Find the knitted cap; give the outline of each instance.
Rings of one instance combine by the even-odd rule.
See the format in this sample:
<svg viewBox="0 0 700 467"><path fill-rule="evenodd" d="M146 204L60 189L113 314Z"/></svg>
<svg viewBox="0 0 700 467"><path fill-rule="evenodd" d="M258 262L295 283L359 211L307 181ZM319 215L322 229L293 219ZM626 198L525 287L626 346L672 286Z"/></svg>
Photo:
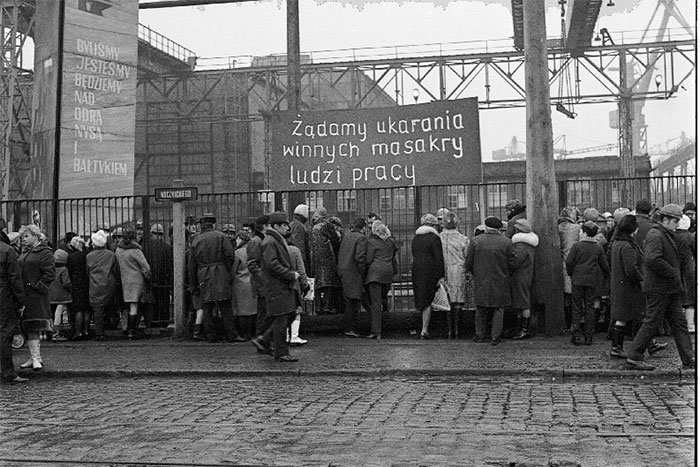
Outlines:
<svg viewBox="0 0 700 467"><path fill-rule="evenodd" d="M494 229L501 229L503 225L501 220L497 217L495 216L490 216L485 219L485 226Z"/></svg>
<svg viewBox="0 0 700 467"><path fill-rule="evenodd" d="M54 259L55 263L61 263L65 264L66 263L68 258L68 254L65 250L59 249L54 252Z"/></svg>
<svg viewBox="0 0 700 467"><path fill-rule="evenodd" d="M106 233L102 230L98 230L98 231L92 234L91 237L92 242L95 247L103 247L105 246L107 241L107 237Z"/></svg>

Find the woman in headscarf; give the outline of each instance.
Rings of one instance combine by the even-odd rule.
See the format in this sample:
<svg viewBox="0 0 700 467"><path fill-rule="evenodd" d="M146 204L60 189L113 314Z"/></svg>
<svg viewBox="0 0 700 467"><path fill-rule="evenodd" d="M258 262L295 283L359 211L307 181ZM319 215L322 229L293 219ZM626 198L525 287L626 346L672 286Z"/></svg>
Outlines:
<svg viewBox="0 0 700 467"><path fill-rule="evenodd" d="M457 230L458 220L456 213L448 212L444 217L442 221L444 228L440 234L445 265L445 280L451 308L447 313L448 337L454 339L458 334L458 325L459 311L467 301L467 279L471 274L466 271L465 263L469 242L468 238Z"/></svg>
<svg viewBox="0 0 700 467"><path fill-rule="evenodd" d="M383 304L387 299L388 293L393 279L395 254L398 248L389 228L380 220L375 220L371 227L371 234L368 240L366 257L367 271L365 282L369 291L370 300L371 332L367 338L380 339L382 332L382 316Z"/></svg>
<svg viewBox="0 0 700 467"><path fill-rule="evenodd" d="M89 284L89 301L94 313L95 329L96 333L95 340L104 340L104 320L106 309L113 303L119 280L119 268L115 254L108 247L108 236L103 230L99 230L91 235L92 244L94 248L86 257L86 268Z"/></svg>
<svg viewBox="0 0 700 467"><path fill-rule="evenodd" d="M51 311L49 296L49 288L55 277L55 266L53 254L47 243L43 234L36 225L26 225L20 231L24 250L19 259L22 281L24 285L24 300L25 308L21 318L23 330L26 332L28 345L30 352L30 357L20 368L32 368L36 371L43 367L43 362L40 352L40 333L52 330Z"/></svg>
<svg viewBox="0 0 700 467"><path fill-rule="evenodd" d="M421 226L416 230L416 234L411 243L411 249L413 258L412 267L412 277L415 307L421 313L422 321L421 339L431 339L428 330L431 314L431 304L438 289L440 280L444 279L445 271L442 244L436 228L439 222L433 214L424 214L421 219Z"/></svg>
<svg viewBox="0 0 700 467"><path fill-rule="evenodd" d="M138 312L139 302L147 281L150 277L150 267L139 245L136 240L136 232L132 229L124 229L122 239L117 246L116 255L119 267L124 301L129 307L127 326L128 338L133 340L136 336L136 330L138 326L139 317Z"/></svg>

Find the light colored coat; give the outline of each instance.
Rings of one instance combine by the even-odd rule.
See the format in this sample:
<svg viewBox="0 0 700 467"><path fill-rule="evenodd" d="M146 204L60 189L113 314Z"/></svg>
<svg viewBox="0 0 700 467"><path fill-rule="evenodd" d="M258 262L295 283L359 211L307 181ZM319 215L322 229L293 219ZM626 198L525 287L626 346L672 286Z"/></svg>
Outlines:
<svg viewBox="0 0 700 467"><path fill-rule="evenodd" d="M150 278L150 267L141 249L133 242L129 245L119 244L115 253L119 266L120 274L122 285L123 299L125 303L138 303L145 286L146 279Z"/></svg>
<svg viewBox="0 0 700 467"><path fill-rule="evenodd" d="M248 269L247 262L247 249L245 244L234 251L234 261L232 269L232 287L233 291L232 308L234 316L250 316L257 314L257 301L253 295L251 280L251 275Z"/></svg>
<svg viewBox="0 0 700 467"><path fill-rule="evenodd" d="M445 268L445 279L450 300L453 303L465 303L467 299L467 272L465 263L470 240L456 229L444 229L440 234L442 245Z"/></svg>

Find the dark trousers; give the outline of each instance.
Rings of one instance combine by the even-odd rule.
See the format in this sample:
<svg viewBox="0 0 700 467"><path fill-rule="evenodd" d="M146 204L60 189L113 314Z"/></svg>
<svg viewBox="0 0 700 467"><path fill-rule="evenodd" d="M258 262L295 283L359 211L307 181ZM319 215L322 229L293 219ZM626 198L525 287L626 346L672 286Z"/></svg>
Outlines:
<svg viewBox="0 0 700 467"><path fill-rule="evenodd" d="M219 301L203 303L204 315L204 325L210 341L215 341L219 339L221 326L223 327L225 338L230 341L238 336L235 325L235 321L232 312L230 300L221 300Z"/></svg>
<svg viewBox="0 0 700 467"><path fill-rule="evenodd" d="M171 290L169 286L155 285L153 287L154 302L152 306L153 311L152 322L155 326L163 327L167 326L170 321L170 300Z"/></svg>
<svg viewBox="0 0 700 467"><path fill-rule="evenodd" d="M97 336L104 336L105 322L104 320L105 316L105 308L107 307L101 306L94 306L92 307L94 314L93 314L95 326L95 332Z"/></svg>
<svg viewBox="0 0 700 467"><path fill-rule="evenodd" d="M271 317L272 321L272 334L274 346L274 358L279 358L283 356L289 355L289 350L287 342L287 329L290 323L294 318L294 313L290 313L286 314Z"/></svg>
<svg viewBox="0 0 700 467"><path fill-rule="evenodd" d="M16 327L16 318L4 315L7 314L14 313L14 311L5 311L3 310L0 316L0 377L5 380L13 378L15 375L12 357L12 342Z"/></svg>
<svg viewBox="0 0 700 467"><path fill-rule="evenodd" d="M344 318L344 324L345 332L351 332L349 331L357 332L357 328L358 316L361 303L361 299L345 297Z"/></svg>
<svg viewBox="0 0 700 467"><path fill-rule="evenodd" d="M258 296L257 301L256 327L256 335L261 336L268 327L269 327L269 323L266 322L266 307L265 298L262 296Z"/></svg>
<svg viewBox="0 0 700 467"><path fill-rule="evenodd" d="M628 358L639 361L643 360L644 353L650 342L655 336L664 319L669 321L679 355L683 364L689 363L695 358L685 316L682 306L682 294L666 294L646 293L646 310L642 324L633 341L627 353Z"/></svg>
<svg viewBox="0 0 700 467"><path fill-rule="evenodd" d="M383 311L385 311L384 303L387 299L390 284L384 284L376 282L370 282L368 286L371 316L371 333L374 334L381 335L382 331L382 325Z"/></svg>
<svg viewBox="0 0 700 467"><path fill-rule="evenodd" d="M492 321L491 334L491 339L496 340L500 338L503 327L503 318L504 312L503 308L497 307L486 307L478 306L475 315L475 330L476 338L480 339L484 338L488 322L490 316Z"/></svg>
<svg viewBox="0 0 700 467"><path fill-rule="evenodd" d="M571 295L572 305L572 333L581 334L580 323L581 318L583 315L584 322L583 335L587 338L592 338L594 330L595 314L595 310L593 306L596 296L594 286L572 285L572 291Z"/></svg>

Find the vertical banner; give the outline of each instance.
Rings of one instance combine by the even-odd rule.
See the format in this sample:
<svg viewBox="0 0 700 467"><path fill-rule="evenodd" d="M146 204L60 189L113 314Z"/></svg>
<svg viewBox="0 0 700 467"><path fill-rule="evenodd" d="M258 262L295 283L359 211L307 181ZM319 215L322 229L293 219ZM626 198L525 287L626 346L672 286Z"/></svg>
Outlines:
<svg viewBox="0 0 700 467"><path fill-rule="evenodd" d="M138 0L66 0L63 49L63 84L61 92L61 124L59 178L59 198L78 198L133 195L134 183L135 111L136 102L138 29Z"/></svg>

